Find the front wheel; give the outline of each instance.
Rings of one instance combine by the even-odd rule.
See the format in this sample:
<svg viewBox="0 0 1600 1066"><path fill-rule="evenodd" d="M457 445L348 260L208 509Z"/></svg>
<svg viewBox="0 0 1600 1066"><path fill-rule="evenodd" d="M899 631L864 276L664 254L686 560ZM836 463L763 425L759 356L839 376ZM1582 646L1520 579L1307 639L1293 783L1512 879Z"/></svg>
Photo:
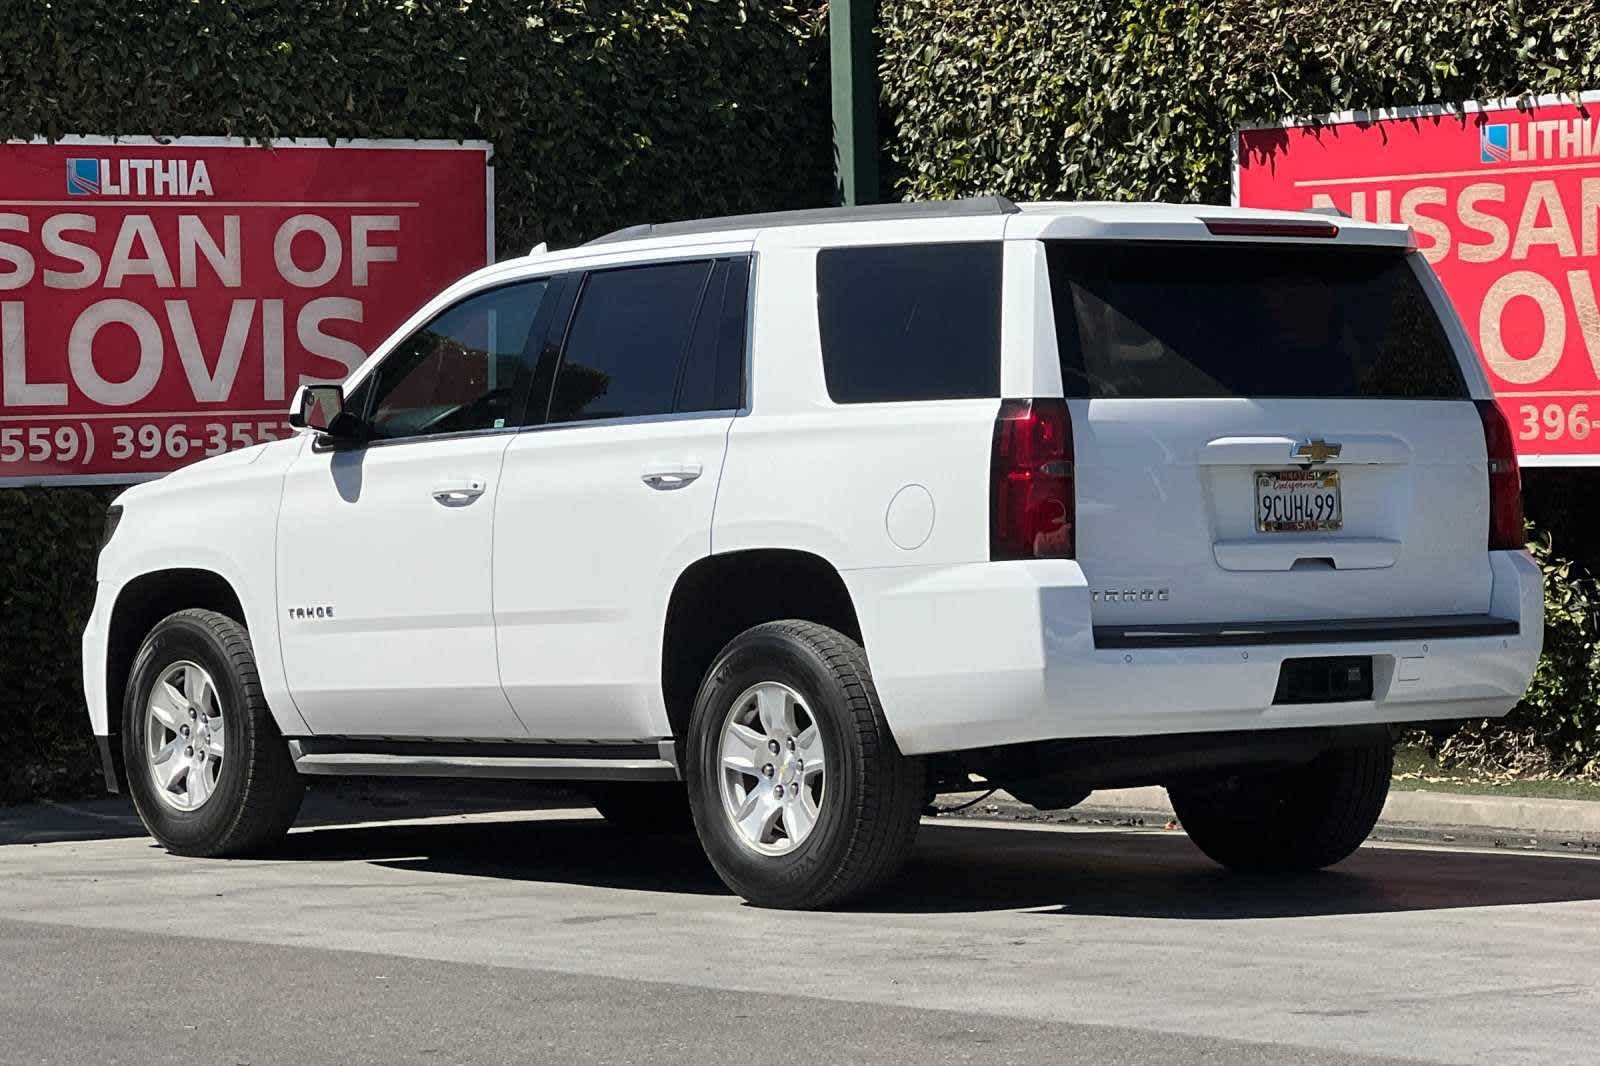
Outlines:
<svg viewBox="0 0 1600 1066"><path fill-rule="evenodd" d="M240 855L258 851L282 837L293 822L303 797L303 786L263 696L248 633L237 622L215 611L189 609L167 616L149 633L136 655L125 694L123 717L123 748L132 798L146 828L169 852L193 856Z"/></svg>
<svg viewBox="0 0 1600 1066"><path fill-rule="evenodd" d="M1175 815L1194 843L1208 856L1225 867L1251 872L1293 872L1320 869L1344 860L1368 837L1382 811L1388 793L1393 765L1393 746L1386 742L1328 751L1310 763L1274 771L1234 775L1212 782L1168 787Z"/></svg>
<svg viewBox="0 0 1600 1066"><path fill-rule="evenodd" d="M923 801L925 770L922 760L902 756L887 726L861 646L841 633L815 623L791 620L755 626L731 642L710 670L697 697L688 732L686 772L695 827L712 864L726 885L755 904L780 908L813 909L838 905L877 889L898 870L913 842Z"/></svg>

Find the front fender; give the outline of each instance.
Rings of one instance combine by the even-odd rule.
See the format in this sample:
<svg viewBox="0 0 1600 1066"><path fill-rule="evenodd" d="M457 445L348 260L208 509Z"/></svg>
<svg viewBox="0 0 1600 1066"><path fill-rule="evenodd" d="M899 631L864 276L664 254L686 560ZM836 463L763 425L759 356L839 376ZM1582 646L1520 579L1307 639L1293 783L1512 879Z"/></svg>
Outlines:
<svg viewBox="0 0 1600 1066"><path fill-rule="evenodd" d="M106 638L115 606L129 583L144 575L172 569L206 570L226 580L240 603L253 647L263 691L281 730L288 736L309 732L288 690L279 641L275 581L276 531L285 470L305 441L301 437L254 449L251 457L241 451L206 461L125 493L118 501L123 508L122 520L99 558L97 603L85 639L86 688L97 667L100 679L105 677ZM98 701L90 694L91 717L99 734L105 731L108 710L103 692Z"/></svg>

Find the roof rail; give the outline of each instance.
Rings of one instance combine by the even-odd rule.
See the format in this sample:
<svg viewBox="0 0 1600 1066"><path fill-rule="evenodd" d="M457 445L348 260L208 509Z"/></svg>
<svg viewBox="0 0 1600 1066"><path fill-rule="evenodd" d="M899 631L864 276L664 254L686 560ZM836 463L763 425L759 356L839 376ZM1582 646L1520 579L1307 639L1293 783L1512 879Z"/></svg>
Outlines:
<svg viewBox="0 0 1600 1066"><path fill-rule="evenodd" d="M659 237L700 234L723 231L852 222L1004 215L1019 213L1019 207L1007 197L993 195L948 201L917 201L746 214L663 223L645 223L622 228L586 242L592 245Z"/></svg>

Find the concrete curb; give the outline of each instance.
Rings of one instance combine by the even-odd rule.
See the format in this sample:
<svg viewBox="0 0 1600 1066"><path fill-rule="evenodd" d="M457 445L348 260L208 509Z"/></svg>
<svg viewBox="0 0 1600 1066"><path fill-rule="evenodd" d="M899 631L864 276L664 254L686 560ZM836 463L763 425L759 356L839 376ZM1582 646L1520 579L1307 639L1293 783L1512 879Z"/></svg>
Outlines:
<svg viewBox="0 0 1600 1066"><path fill-rule="evenodd" d="M1421 790L1392 790L1374 834L1374 839L1472 843L1517 847L1565 850L1600 850L1600 802L1432 792ZM1072 810L1044 816L1053 820L1065 816L1080 822L1101 820L1164 825L1175 818L1165 789L1158 787L1098 791ZM1040 813L1001 792L971 812L1040 818Z"/></svg>

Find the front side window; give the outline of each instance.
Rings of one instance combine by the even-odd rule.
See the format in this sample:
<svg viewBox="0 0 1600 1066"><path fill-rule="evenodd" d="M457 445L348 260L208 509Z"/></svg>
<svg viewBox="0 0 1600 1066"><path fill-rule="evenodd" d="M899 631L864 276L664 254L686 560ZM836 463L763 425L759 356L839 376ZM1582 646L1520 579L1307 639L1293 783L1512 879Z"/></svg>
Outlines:
<svg viewBox="0 0 1600 1066"><path fill-rule="evenodd" d="M364 395L351 409L365 411L372 439L390 439L495 429L517 424L531 376L528 340L550 283L541 279L510 284L471 296L439 314L393 349L358 391Z"/></svg>
<svg viewBox="0 0 1600 1066"><path fill-rule="evenodd" d="M587 276L575 310L554 385L549 416L551 423L667 414L677 409L680 375L696 336L695 322L711 288L714 260L654 264L597 271ZM718 314L722 306L723 290L715 292Z"/></svg>

